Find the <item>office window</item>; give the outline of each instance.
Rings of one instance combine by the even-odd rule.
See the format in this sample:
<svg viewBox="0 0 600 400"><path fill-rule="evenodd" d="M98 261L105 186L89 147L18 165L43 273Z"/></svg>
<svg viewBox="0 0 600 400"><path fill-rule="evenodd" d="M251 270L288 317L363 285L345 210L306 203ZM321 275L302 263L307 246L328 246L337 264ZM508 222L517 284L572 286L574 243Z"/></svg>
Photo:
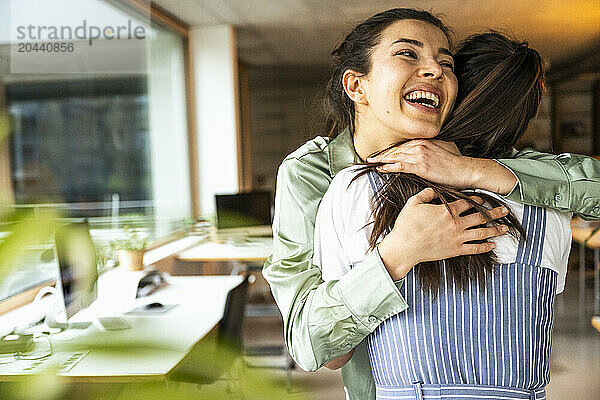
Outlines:
<svg viewBox="0 0 600 400"><path fill-rule="evenodd" d="M15 125L10 140L11 168L15 200L17 204L31 204L49 202L80 203L84 202L109 203L115 193L121 201L135 202L150 206L152 197L150 169L150 145L148 127L148 103L145 78L126 80L85 81L39 84L35 92L29 93L30 84L22 85L16 84L7 86L9 111ZM81 210L81 216L98 216L93 212ZM136 207L145 215L152 215L152 210Z"/></svg>
<svg viewBox="0 0 600 400"><path fill-rule="evenodd" d="M184 49L185 38L153 22L141 47L136 43L138 67L132 69L132 52L126 46L134 44L112 40L98 40L91 46L95 60L109 60L113 71L70 73L16 73L10 69L10 43L0 41L0 112L9 114L11 135L0 149L0 192L19 209L56 208L65 217L88 217L95 242L106 243L127 225L141 230L152 239L164 236L192 217L188 155ZM52 242L44 248L32 250L25 263L0 284L0 300L57 276L56 262L51 255ZM124 8L111 9L111 16L121 12L124 18L132 18ZM113 7L107 3L96 3L100 7Z"/></svg>

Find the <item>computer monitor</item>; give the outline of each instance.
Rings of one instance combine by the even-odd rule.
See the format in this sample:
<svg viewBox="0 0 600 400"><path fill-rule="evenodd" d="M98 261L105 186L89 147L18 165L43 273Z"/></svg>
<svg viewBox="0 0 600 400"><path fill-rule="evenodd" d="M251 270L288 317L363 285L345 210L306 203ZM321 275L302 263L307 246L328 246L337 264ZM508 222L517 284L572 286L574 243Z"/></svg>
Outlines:
<svg viewBox="0 0 600 400"><path fill-rule="evenodd" d="M63 298L67 320L75 314L89 305L97 299L97 282L98 274L95 248L90 235L87 222L68 223L61 227L55 232L55 242L60 274L60 278L57 282L57 289Z"/></svg>
<svg viewBox="0 0 600 400"><path fill-rule="evenodd" d="M237 228L252 226L271 225L271 192L245 192L247 193L229 194L215 194L217 221L217 229Z"/></svg>

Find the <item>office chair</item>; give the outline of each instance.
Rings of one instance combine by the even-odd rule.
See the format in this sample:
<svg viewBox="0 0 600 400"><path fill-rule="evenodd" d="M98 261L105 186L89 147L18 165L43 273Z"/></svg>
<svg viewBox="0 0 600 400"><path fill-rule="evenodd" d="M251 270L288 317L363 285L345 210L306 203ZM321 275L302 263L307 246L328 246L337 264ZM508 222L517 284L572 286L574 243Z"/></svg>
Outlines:
<svg viewBox="0 0 600 400"><path fill-rule="evenodd" d="M219 349L228 349L235 353L241 354L242 348L242 333L243 321L246 305L249 281L249 276L245 275L242 283L230 291L227 296L223 318L219 326L217 341Z"/></svg>
<svg viewBox="0 0 600 400"><path fill-rule="evenodd" d="M286 373L286 389L290 393L292 382L292 370L294 370L296 365L288 351L284 343L280 345L264 345L244 346L243 350L246 366L251 368L272 369L283 369ZM254 304L248 304L245 310L245 315L247 318L258 317L276 318L281 319L281 313L275 304L266 304L262 305ZM252 272L259 273L262 269L262 264L239 263L232 271L230 275L237 275L242 272L249 277Z"/></svg>
<svg viewBox="0 0 600 400"><path fill-rule="evenodd" d="M172 381L194 383L201 385L211 384L218 380L222 379L225 374L231 370L235 363L242 355L242 328L248 288L248 276L244 276L243 281L229 292L226 299L223 317L216 333L215 345L209 355L205 346L202 342L198 343L186 357L185 362L179 365L174 373L168 378ZM227 382L232 380L226 377Z"/></svg>

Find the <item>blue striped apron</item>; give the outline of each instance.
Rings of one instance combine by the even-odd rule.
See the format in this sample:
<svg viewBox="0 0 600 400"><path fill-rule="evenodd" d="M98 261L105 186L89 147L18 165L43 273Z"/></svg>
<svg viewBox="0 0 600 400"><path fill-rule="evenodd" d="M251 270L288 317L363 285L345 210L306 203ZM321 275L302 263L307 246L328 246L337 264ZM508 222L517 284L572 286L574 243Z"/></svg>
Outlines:
<svg viewBox="0 0 600 400"><path fill-rule="evenodd" d="M368 350L376 387L377 399L444 399L449 400L482 399L545 399L545 387L549 381L549 361L553 323L553 308L557 282L557 272L540 267L545 233L546 209L524 205L522 224L527 233L527 240L519 243L515 262L498 266L497 272L488 276L485 290L481 290L478 282L473 282L463 291L443 274L437 299L420 289L418 269L413 269L406 277L401 292L409 305L408 309L384 321L368 338ZM369 180L374 193L381 187L382 182L376 174L370 173Z"/></svg>

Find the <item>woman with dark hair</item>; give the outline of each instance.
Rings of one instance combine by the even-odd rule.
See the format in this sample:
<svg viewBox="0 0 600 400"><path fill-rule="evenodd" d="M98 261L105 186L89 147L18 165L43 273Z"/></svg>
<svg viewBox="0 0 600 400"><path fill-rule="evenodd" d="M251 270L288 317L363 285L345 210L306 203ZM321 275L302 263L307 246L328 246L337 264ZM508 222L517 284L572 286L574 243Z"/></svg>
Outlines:
<svg viewBox="0 0 600 400"><path fill-rule="evenodd" d="M497 251L427 262L418 254L403 254L416 267L407 272L401 293L412 307L385 320L368 338L369 355L377 389L377 398L402 399L414 398L533 399L545 398L544 388L549 380L549 362L554 296L563 290L571 241L570 228L571 214L502 200L491 194L478 191L477 196L485 200L488 207L505 205L513 211L501 220L485 222L510 229L512 236L496 238ZM543 88L543 63L538 53L525 44L510 40L497 32L468 37L456 52L456 75L463 84L455 110L440 132L441 139L455 142L463 154L485 158L501 157L511 150L537 112ZM465 193L405 173L382 174L376 171L377 165L345 168L334 178L319 207L315 231L315 252L313 262L321 267L324 280L338 279L361 261L368 250L373 250L394 224L410 197L426 188L448 207L451 202L462 200L486 216L486 208ZM334 363L338 366L349 358L343 357ZM473 240L483 239L474 234Z"/></svg>
<svg viewBox="0 0 600 400"><path fill-rule="evenodd" d="M353 357L341 371L351 399L374 399L374 385L364 339L383 321L409 308L400 292L410 262L403 254L419 254L422 261L442 260L459 255L485 253L494 247L493 243L471 243L473 232L483 237L501 233L492 228L469 229L481 222L480 212L467 217L458 215L472 206L463 200L450 203L453 215L442 205L427 204L435 196L427 191L420 192L405 205L389 235L357 266L337 280L323 282L320 268L313 264L314 224L318 206L333 177L341 170L400 140L435 137L452 108L456 94L448 29L440 19L424 11L409 9L393 9L375 15L357 26L334 52L331 76L327 91L330 128L330 138L316 137L285 158L278 171L274 224L274 253L265 264L263 271L283 316L286 344L295 361L305 370L315 370L356 347ZM591 198L600 192L598 162L579 156L559 157L532 152L519 154L513 159L492 160L460 156L453 145L444 141L420 141L410 148L411 156L427 158L428 169L417 174L436 182L463 188L469 187L486 189L520 202L566 209L590 218L600 218L600 209ZM366 104L378 105L374 120L382 122L369 133L358 109ZM421 40L416 40L391 28L407 20L417 22ZM415 91L405 100L407 84L424 92ZM499 210L492 210L492 219L504 216ZM403 243L393 238L406 237Z"/></svg>

